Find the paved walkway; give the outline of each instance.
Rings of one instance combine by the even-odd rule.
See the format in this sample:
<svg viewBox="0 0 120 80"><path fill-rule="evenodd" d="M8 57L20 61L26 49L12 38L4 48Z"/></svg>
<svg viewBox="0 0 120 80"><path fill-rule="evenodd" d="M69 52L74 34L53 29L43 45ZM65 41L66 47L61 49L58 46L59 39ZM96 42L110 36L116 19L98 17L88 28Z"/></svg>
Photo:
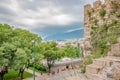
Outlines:
<svg viewBox="0 0 120 80"><path fill-rule="evenodd" d="M62 71L58 73L57 73L54 75L47 75L41 76L37 79L40 80L87 80L85 76L80 72L80 69L76 69L72 70L68 70Z"/></svg>
<svg viewBox="0 0 120 80"><path fill-rule="evenodd" d="M85 76L81 74L80 70L78 69L74 70L68 70L62 71L59 73L54 74L56 75L51 75L53 74L49 75L46 74L40 75L39 72L35 79L38 80L75 80L73 79L78 80L86 80ZM33 78L26 78L28 79L23 79L26 80L33 80ZM27 70L30 71L31 73L31 70Z"/></svg>

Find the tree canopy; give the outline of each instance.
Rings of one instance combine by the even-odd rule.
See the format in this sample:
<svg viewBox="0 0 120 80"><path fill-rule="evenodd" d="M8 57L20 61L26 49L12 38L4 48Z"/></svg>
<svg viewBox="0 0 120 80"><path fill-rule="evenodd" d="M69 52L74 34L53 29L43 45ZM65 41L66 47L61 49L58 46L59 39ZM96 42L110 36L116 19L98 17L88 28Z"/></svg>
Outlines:
<svg viewBox="0 0 120 80"><path fill-rule="evenodd" d="M5 73L4 70L6 66L9 67L5 69L7 70L9 68L18 70L22 68L27 67L29 62L32 58L33 50L33 42L32 44L31 40L35 39L39 42L41 42L41 37L26 30L18 29L20 28L15 28L9 25L5 24L0 24L0 74L1 74L3 75L0 75L1 79L2 80Z"/></svg>

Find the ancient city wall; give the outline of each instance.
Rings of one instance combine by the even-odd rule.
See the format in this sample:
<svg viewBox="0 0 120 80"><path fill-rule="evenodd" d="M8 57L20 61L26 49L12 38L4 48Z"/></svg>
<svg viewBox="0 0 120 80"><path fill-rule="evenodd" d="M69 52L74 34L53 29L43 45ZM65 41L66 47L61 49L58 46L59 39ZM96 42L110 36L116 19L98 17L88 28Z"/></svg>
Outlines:
<svg viewBox="0 0 120 80"><path fill-rule="evenodd" d="M84 55L86 55L90 53L91 53L91 52L93 48L91 44L91 35L90 34L92 25L96 24L95 23L96 20L98 24L98 26L105 24L103 23L111 23L111 22L113 19L116 20L118 19L113 15L109 15L117 11L120 11L120 5L117 5L115 4L118 3L120 4L120 0L105 0L103 4L102 3L100 0L97 0L97 1L93 3L93 6L89 4L85 5L84 8L84 39L85 37L84 44ZM100 16L100 12L103 8L106 12L106 14L104 18L103 20Z"/></svg>

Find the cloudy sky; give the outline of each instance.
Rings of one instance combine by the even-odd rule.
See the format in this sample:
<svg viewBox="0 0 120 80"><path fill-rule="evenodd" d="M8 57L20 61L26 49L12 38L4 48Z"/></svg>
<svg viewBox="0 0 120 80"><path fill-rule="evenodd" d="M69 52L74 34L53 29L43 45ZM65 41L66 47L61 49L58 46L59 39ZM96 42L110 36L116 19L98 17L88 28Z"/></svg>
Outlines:
<svg viewBox="0 0 120 80"><path fill-rule="evenodd" d="M17 27L29 30L40 35L44 37L48 35L56 34L57 33L68 32L76 30L83 28L83 19L84 11L83 7L85 4L92 3L97 0L0 0L0 23L6 23L14 26Z"/></svg>

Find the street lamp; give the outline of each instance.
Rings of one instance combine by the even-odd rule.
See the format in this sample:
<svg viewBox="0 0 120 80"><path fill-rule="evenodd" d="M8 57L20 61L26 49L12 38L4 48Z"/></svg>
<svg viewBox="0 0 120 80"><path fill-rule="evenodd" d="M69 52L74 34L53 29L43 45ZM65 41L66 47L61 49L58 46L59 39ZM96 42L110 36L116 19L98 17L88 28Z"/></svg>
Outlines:
<svg viewBox="0 0 120 80"><path fill-rule="evenodd" d="M33 69L34 67L33 72L33 80L35 80L35 63L36 51L36 44L35 40L32 40L32 42L34 45L34 55L32 59L33 65Z"/></svg>

